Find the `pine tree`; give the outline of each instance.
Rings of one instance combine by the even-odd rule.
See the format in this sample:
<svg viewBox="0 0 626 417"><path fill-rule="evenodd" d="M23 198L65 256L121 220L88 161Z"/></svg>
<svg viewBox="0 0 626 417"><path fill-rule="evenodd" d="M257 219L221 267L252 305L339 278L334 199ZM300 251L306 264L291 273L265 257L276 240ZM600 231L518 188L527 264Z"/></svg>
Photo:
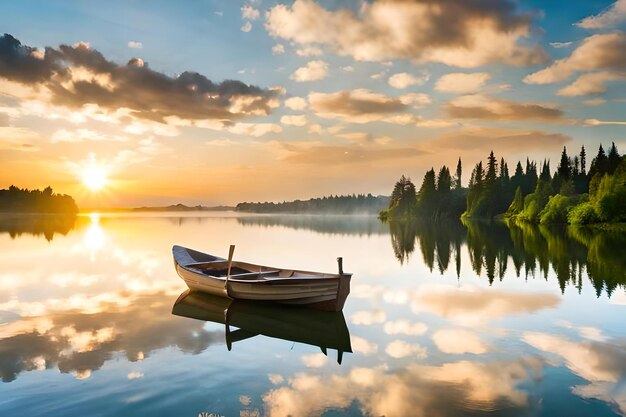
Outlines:
<svg viewBox="0 0 626 417"><path fill-rule="evenodd" d="M596 173L602 175L608 172L608 159L602 146L600 144L597 156L592 160L589 172L589 177L593 177Z"/></svg>
<svg viewBox="0 0 626 417"><path fill-rule="evenodd" d="M621 161L621 159L616 146L614 142L612 142L612 145L609 151L608 156L608 162L607 166L609 174L613 174L617 168Z"/></svg>
<svg viewBox="0 0 626 417"><path fill-rule="evenodd" d="M462 187L462 170L461 159L459 156L459 158L456 169L455 185L455 189L461 189Z"/></svg>
<svg viewBox="0 0 626 417"><path fill-rule="evenodd" d="M449 169L444 165L440 170L438 175L437 182L437 192L440 194L445 194L450 192L452 179L450 173Z"/></svg>
<svg viewBox="0 0 626 417"><path fill-rule="evenodd" d="M485 183L489 186L493 185L495 182L496 178L497 162L493 152L492 150L488 158L487 171L485 177Z"/></svg>
<svg viewBox="0 0 626 417"><path fill-rule="evenodd" d="M586 173L586 153L584 145L581 147L580 156L580 170L581 174L585 175Z"/></svg>
<svg viewBox="0 0 626 417"><path fill-rule="evenodd" d="M571 178L572 170L570 160L567 154L566 147L564 147L562 152L561 159L559 165L557 169L557 173L561 181L565 181Z"/></svg>

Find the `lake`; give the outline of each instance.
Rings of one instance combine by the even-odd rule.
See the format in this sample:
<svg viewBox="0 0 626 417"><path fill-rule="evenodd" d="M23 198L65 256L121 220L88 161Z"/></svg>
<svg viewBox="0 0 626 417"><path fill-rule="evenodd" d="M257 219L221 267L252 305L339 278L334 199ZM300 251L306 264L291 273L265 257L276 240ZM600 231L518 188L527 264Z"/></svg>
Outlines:
<svg viewBox="0 0 626 417"><path fill-rule="evenodd" d="M82 215L74 219L9 216L0 217L0 411L1 416L388 416L626 416L626 233L569 228L509 227L499 223L384 224L368 216L282 216L203 213L100 214ZM230 244L236 244L235 259L299 269L336 272L336 257L343 257L345 270L354 273L350 295L342 314L326 314L266 306L237 305L205 297L186 297L174 305L186 287L174 270L171 253L173 243L225 257Z"/></svg>

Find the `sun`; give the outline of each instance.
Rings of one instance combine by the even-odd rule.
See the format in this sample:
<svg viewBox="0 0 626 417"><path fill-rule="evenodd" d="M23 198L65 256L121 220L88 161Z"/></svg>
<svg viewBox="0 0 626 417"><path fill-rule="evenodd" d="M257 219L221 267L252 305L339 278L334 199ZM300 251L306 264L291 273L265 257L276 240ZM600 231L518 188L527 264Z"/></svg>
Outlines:
<svg viewBox="0 0 626 417"><path fill-rule="evenodd" d="M102 190L106 186L108 181L107 176L107 172L103 167L98 165L94 162L84 168L82 172L82 181L84 185L92 191L95 192Z"/></svg>

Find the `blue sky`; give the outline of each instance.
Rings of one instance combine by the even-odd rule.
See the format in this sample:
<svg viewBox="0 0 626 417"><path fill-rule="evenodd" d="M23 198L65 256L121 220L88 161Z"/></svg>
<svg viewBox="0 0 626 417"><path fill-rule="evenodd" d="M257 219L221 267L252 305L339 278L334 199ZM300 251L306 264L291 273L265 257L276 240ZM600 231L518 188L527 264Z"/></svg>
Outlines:
<svg viewBox="0 0 626 417"><path fill-rule="evenodd" d="M430 166L450 165L461 155L467 171L491 150L513 162L520 158L556 158L564 145L576 153L583 143L594 152L599 143L626 145L626 58L618 53L626 38L626 1L479 1L421 0L410 3L302 0L291 2L209 0L179 3L163 1L64 1L24 1L4 3L0 27L27 47L40 48L87 43L89 50L122 67L135 57L150 69L174 80L185 71L197 72L215 83L231 79L262 88L265 111L232 111L231 118L202 117L193 109L160 111L161 120L139 118L122 98L112 104L91 96L67 104L40 92L50 88L50 80L33 85L0 73L0 128L6 139L0 145L0 159L7 170L0 176L0 186L44 187L47 181L60 191L78 194L86 203L125 205L181 201L192 203L235 203L242 200L279 200L351 192L387 193L401 173L420 178ZM113 186L108 196L80 193L80 171L93 162L105 168ZM605 48L613 58L584 57ZM186 180L187 186L171 181L173 174ZM440 11L435 13L421 7L426 4ZM65 62L71 72L79 65ZM132 116L119 116L126 108Z"/></svg>

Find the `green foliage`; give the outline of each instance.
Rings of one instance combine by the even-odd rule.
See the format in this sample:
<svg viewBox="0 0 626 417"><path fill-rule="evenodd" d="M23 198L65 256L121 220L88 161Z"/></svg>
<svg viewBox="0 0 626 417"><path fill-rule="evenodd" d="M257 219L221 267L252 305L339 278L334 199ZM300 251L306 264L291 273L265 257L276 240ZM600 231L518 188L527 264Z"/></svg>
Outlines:
<svg viewBox="0 0 626 417"><path fill-rule="evenodd" d="M576 225L583 225L595 223L601 221L595 209L594 205L591 202L587 201L579 204L574 207L569 211L568 216L568 223Z"/></svg>
<svg viewBox="0 0 626 417"><path fill-rule="evenodd" d="M511 217L519 214L523 210L524 206L524 200L522 194L521 188L519 185L516 189L514 198L509 207L506 214L507 217Z"/></svg>
<svg viewBox="0 0 626 417"><path fill-rule="evenodd" d="M540 224L547 224L562 223L564 224L568 222L568 214L570 210L576 203L578 199L577 197L573 197L557 194L558 195L550 196L547 204L540 214Z"/></svg>

